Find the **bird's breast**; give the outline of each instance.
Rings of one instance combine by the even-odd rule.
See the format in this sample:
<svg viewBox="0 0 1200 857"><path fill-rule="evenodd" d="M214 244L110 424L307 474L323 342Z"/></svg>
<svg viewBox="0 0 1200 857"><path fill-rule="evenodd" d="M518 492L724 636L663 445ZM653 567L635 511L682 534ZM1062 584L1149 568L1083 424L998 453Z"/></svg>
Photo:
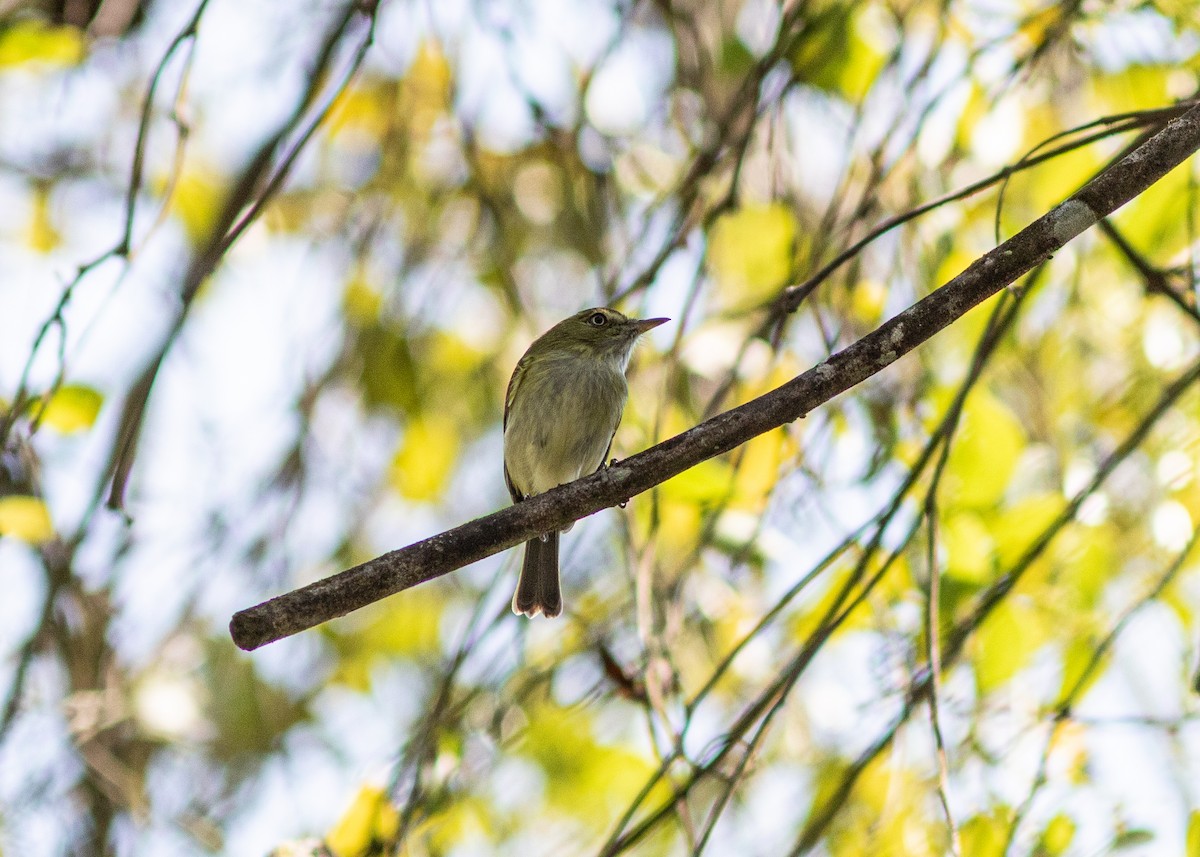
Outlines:
<svg viewBox="0 0 1200 857"><path fill-rule="evenodd" d="M616 365L589 359L567 358L544 358L527 367L511 403L504 436L505 463L514 486L525 496L542 492L593 472L601 465L624 406L627 390L624 375Z"/></svg>

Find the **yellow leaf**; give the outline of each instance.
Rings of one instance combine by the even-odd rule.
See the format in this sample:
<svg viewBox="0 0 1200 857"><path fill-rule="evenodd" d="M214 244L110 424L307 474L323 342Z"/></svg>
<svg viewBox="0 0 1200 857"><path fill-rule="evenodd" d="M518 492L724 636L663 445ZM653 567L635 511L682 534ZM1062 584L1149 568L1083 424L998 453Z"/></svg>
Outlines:
<svg viewBox="0 0 1200 857"><path fill-rule="evenodd" d="M94 424L103 400L102 395L94 389L83 385L65 385L56 391L47 404L41 418L43 422L64 434L74 433L89 428Z"/></svg>
<svg viewBox="0 0 1200 857"><path fill-rule="evenodd" d="M335 635L340 655L336 681L366 691L370 686L370 670L379 658L398 655L410 657L437 651L443 599L435 587L419 587L381 603L370 611L366 620L359 620L347 635Z"/></svg>
<svg viewBox="0 0 1200 857"><path fill-rule="evenodd" d="M769 205L752 206L724 215L717 220L709 235L708 264L729 306L744 307L756 305L769 296L787 281L792 272L794 245L797 229L796 219L791 210L782 204L774 203Z"/></svg>
<svg viewBox="0 0 1200 857"><path fill-rule="evenodd" d="M885 310L888 297L888 291L882 283L874 280L865 280L856 284L853 290L851 302L851 308L855 318L865 326L874 327L879 323Z"/></svg>
<svg viewBox="0 0 1200 857"><path fill-rule="evenodd" d="M861 102L873 85L886 61L886 55L871 36L868 29L860 24L861 15L856 15L846 57L837 79L840 92L853 103Z"/></svg>
<svg viewBox="0 0 1200 857"><path fill-rule="evenodd" d="M977 255L960 246L955 246L941 260L932 280L937 284L944 283L961 273L975 261ZM950 329L953 330L960 325L956 324Z"/></svg>
<svg viewBox="0 0 1200 857"><path fill-rule="evenodd" d="M177 182L170 204L170 209L178 218L189 240L194 244L199 244L211 238L211 232L221 206L221 188L216 176L204 168L192 167L184 169Z"/></svg>
<svg viewBox="0 0 1200 857"><path fill-rule="evenodd" d="M391 107L384 99L390 97L377 86L373 86L370 82L362 82L345 90L335 101L329 110L328 130L331 136L337 136L347 130L362 132L372 137L381 136L388 125L385 107Z"/></svg>
<svg viewBox="0 0 1200 857"><path fill-rule="evenodd" d="M798 612L789 622L789 630L798 641L807 642L820 628L832 608L838 603L836 616L844 611L853 598L841 598L842 592L848 579L853 572L853 567L848 565L826 573L829 582L826 590L812 607ZM870 627L873 620L872 607L868 601L862 601L850 612L833 633L837 635ZM880 594L910 571L902 560L896 560L889 569L886 576L875 590ZM861 580L870 579L877 573L883 561L869 563Z"/></svg>
<svg viewBox="0 0 1200 857"><path fill-rule="evenodd" d="M612 813L619 811L642 786L653 769L646 758L624 747L600 743L594 738L589 712L582 708L566 708L547 703L527 709L529 724L524 743L525 752L544 770L547 782L545 795L548 803L571 812L581 821L589 821L598 829L605 828ZM652 793L651 802L660 800L669 787L661 781Z"/></svg>
<svg viewBox="0 0 1200 857"><path fill-rule="evenodd" d="M664 482L660 487L664 499L686 502L692 504L712 504L728 498L732 492L733 473L728 463L719 459L709 459Z"/></svg>
<svg viewBox="0 0 1200 857"><path fill-rule="evenodd" d="M474 372L485 360L485 354L461 336L441 331L434 333L427 347L428 365L435 367L438 371L462 377ZM454 391L454 395L460 397L460 391ZM467 379L463 378L465 384Z"/></svg>
<svg viewBox="0 0 1200 857"><path fill-rule="evenodd" d="M427 39L421 45L401 85L401 106L405 113L405 119L414 135L420 137L427 135L437 121L446 111L450 103L452 88L452 68L436 41Z"/></svg>
<svg viewBox="0 0 1200 857"><path fill-rule="evenodd" d="M1108 527L1085 527L1070 525L1060 532L1052 547L1052 555L1058 572L1057 579L1068 603L1063 605L1069 610L1082 613L1097 607L1107 584L1122 571L1122 563L1114 559L1117 551L1112 530ZM1045 525L1057 515L1063 504L1055 498L1044 503L1044 511L1036 515Z"/></svg>
<svg viewBox="0 0 1200 857"><path fill-rule="evenodd" d="M489 819L495 812L495 808L486 800L469 793L462 793L455 796L453 800L442 802L443 807L425 823L419 837L426 840L421 849L401 847L394 857L416 857L420 855L443 855L457 853L464 842L474 841L483 842L495 841L498 837L489 827ZM409 841L418 841L418 834L410 834Z"/></svg>
<svg viewBox="0 0 1200 857"><path fill-rule="evenodd" d="M959 115L955 133L955 146L960 149L969 150L971 139L977 125L993 108L993 100L977 82L972 81L969 85L969 96Z"/></svg>
<svg viewBox="0 0 1200 857"><path fill-rule="evenodd" d="M665 499L659 503L657 527L654 537L655 552L660 564L660 569L668 568L673 569L677 568L683 559L690 556L690 552L700 536L703 521L701 510L695 504ZM648 513L652 508L651 503L641 504ZM647 529L650 515L645 513Z"/></svg>
<svg viewBox="0 0 1200 857"><path fill-rule="evenodd" d="M999 806L988 814L973 816L964 823L960 831L962 843L963 853L972 857L1000 857L1004 854L1009 828L1012 822L1012 812L1007 806Z"/></svg>
<svg viewBox="0 0 1200 857"><path fill-rule="evenodd" d="M350 807L330 832L325 841L327 847L338 857L358 857L368 854L374 844L387 841L396 835L399 824L399 816L396 810L390 803L384 790L376 786L363 786L356 795Z"/></svg>
<svg viewBox="0 0 1200 857"><path fill-rule="evenodd" d="M1095 147L1086 147L1057 156L1052 162L1034 170L1018 173L1010 182L1005 197L1002 226L1004 236L1022 227L1034 212L1046 212L1066 198L1103 167L1103 159ZM1041 140L1034 140L1029 147L1036 145Z"/></svg>
<svg viewBox="0 0 1200 857"><path fill-rule="evenodd" d="M1036 853L1048 857L1055 857L1065 852L1073 840L1076 830L1076 826L1069 816L1060 813L1053 817L1043 830Z"/></svg>
<svg viewBox="0 0 1200 857"><path fill-rule="evenodd" d="M1178 68L1174 63L1161 65L1131 63L1118 71L1106 74L1101 72L1088 75L1084 84L1092 89L1091 100L1095 109L1104 113L1118 113L1144 109L1144 105L1151 103L1168 103L1172 101L1169 92L1170 75Z"/></svg>
<svg viewBox="0 0 1200 857"><path fill-rule="evenodd" d="M980 694L985 694L1003 685L1028 664L1032 657L1042 645L1046 636L1044 623L1034 610L1010 596L1007 600L998 605L980 627L975 639L973 663Z"/></svg>
<svg viewBox="0 0 1200 857"><path fill-rule="evenodd" d="M1186 163L1169 172L1145 192L1134 199L1117 214L1115 221L1126 239L1135 249L1148 254L1155 259L1166 260L1184 250L1189 244L1188 209L1191 184L1194 180L1190 165Z"/></svg>
<svg viewBox="0 0 1200 857"><path fill-rule="evenodd" d="M48 508L41 499L30 496L0 496L0 536L10 536L31 544L37 544L49 540L53 535L54 531Z"/></svg>
<svg viewBox="0 0 1200 857"><path fill-rule="evenodd" d="M1064 26L1064 13L1057 3L1047 5L1045 9L1026 18L1019 28L1017 32L1026 39L1030 48L1037 48Z"/></svg>
<svg viewBox="0 0 1200 857"><path fill-rule="evenodd" d="M1190 815L1187 829L1186 840L1187 847L1184 851L1188 854L1200 854L1200 810L1193 810Z"/></svg>
<svg viewBox="0 0 1200 857"><path fill-rule="evenodd" d="M343 307L347 320L353 325L364 325L377 321L382 303L382 297L379 292L360 277L355 277L346 284L343 294Z"/></svg>
<svg viewBox="0 0 1200 857"><path fill-rule="evenodd" d="M1001 564L1008 565L1019 559L1060 513L1064 505L1062 498L1055 494L1041 494L1024 498L1016 504L1003 510L997 517L992 527L993 537Z"/></svg>
<svg viewBox="0 0 1200 857"><path fill-rule="evenodd" d="M82 60L85 49L84 35L79 29L69 26L51 26L42 20L24 19L0 30L0 68L22 65L28 63L38 63L50 66L61 66L76 65Z"/></svg>
<svg viewBox="0 0 1200 857"><path fill-rule="evenodd" d="M1073 694L1072 702L1078 701L1096 681L1104 674L1106 664L1111 658L1111 653L1107 652L1097 660L1095 656L1100 640L1094 635L1080 636L1072 635L1063 655L1062 677L1060 695ZM1093 667L1094 658L1099 662Z"/></svg>
<svg viewBox="0 0 1200 857"><path fill-rule="evenodd" d="M994 547L993 539L978 515L972 512L961 512L952 515L946 522L941 531L942 541L947 553L947 574L971 583L983 583L990 579L993 565Z"/></svg>
<svg viewBox="0 0 1200 857"><path fill-rule="evenodd" d="M968 398L956 433L953 439L943 483L944 496L950 505L979 508L990 506L998 501L1005 491L1025 441L1024 434L1017 419L1001 401L985 390L978 390Z"/></svg>
<svg viewBox="0 0 1200 857"><path fill-rule="evenodd" d="M389 481L405 496L415 500L432 501L440 497L456 461L459 450L458 428L450 418L439 414L427 414L413 420L408 425L400 448L393 459Z"/></svg>
<svg viewBox="0 0 1200 857"><path fill-rule="evenodd" d="M757 512L762 511L770 494L779 478L782 453L786 436L783 430L779 430L760 435L747 443L742 449L742 456L738 464L730 507Z"/></svg>
<svg viewBox="0 0 1200 857"><path fill-rule="evenodd" d="M32 209L26 229L25 238L30 247L40 253L47 253L53 250L61 243L61 236L51 220L49 207L50 187L40 184L34 191L32 199Z"/></svg>
<svg viewBox="0 0 1200 857"><path fill-rule="evenodd" d="M921 797L926 791L924 777L916 773L914 768L877 759L849 778L854 780L854 799L848 811L837 814L822 843L828 847L821 852L834 857L931 857L948 853L943 844L934 840L942 838L924 820L926 816ZM836 791L847 778L847 764L841 760L822 763L814 776L816 793L811 807L818 812L830 806L831 801L845 801Z"/></svg>

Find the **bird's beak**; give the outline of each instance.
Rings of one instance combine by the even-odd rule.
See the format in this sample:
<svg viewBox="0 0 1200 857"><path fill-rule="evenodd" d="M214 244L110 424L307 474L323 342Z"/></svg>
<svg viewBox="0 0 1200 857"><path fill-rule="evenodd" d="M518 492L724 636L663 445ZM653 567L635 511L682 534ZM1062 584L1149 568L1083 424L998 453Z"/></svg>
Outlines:
<svg viewBox="0 0 1200 857"><path fill-rule="evenodd" d="M636 319L631 322L639 335L643 334L671 320L668 318L652 318L650 319Z"/></svg>

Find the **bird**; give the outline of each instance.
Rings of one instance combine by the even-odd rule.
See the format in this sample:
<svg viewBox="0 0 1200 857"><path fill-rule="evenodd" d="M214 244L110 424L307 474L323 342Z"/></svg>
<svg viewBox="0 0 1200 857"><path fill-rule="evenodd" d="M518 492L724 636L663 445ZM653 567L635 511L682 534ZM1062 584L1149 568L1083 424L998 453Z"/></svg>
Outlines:
<svg viewBox="0 0 1200 857"><path fill-rule="evenodd" d="M628 396L625 374L635 342L642 334L667 322L668 318L635 319L609 307L595 307L578 312L553 326L531 344L518 362L507 387L503 420L505 481L514 504L597 471L605 463ZM547 533L526 542L521 574L511 603L514 614L556 618L563 610L558 563L559 531Z"/></svg>

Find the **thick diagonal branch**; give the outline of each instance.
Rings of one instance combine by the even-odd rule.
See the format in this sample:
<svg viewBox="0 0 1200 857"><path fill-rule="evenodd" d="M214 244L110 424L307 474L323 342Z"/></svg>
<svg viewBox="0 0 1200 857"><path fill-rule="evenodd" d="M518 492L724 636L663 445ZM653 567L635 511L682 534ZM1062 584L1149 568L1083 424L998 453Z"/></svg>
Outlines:
<svg viewBox="0 0 1200 857"><path fill-rule="evenodd" d="M710 458L729 451L755 437L792 422L885 368L1059 250L1071 239L1142 192L1200 148L1200 108L1194 108L1169 124L1056 208L974 262L965 271L875 331L773 391L704 422L606 470L372 560L235 614L229 628L237 646L250 650L361 608L392 594L443 575L536 536L625 501Z"/></svg>

